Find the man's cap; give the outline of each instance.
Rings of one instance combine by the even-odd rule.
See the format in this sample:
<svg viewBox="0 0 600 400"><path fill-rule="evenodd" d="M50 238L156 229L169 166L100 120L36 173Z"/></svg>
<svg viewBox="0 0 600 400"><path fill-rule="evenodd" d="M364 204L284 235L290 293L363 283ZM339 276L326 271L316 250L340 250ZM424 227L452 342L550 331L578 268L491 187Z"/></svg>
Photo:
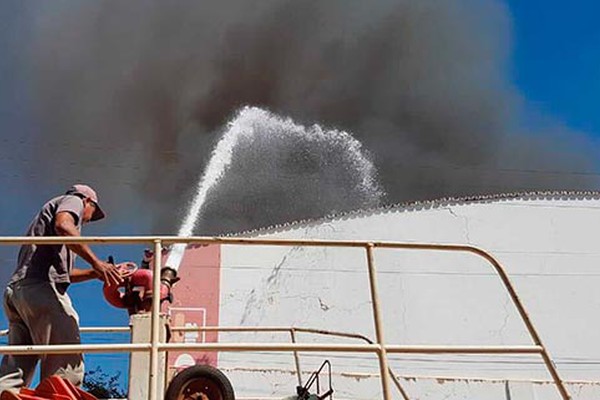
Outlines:
<svg viewBox="0 0 600 400"><path fill-rule="evenodd" d="M105 217L106 215L102 209L101 209L96 191L87 185L81 184L74 184L65 194L74 195L79 195L89 199L95 203L95 210L92 216L91 221L96 221L101 219Z"/></svg>

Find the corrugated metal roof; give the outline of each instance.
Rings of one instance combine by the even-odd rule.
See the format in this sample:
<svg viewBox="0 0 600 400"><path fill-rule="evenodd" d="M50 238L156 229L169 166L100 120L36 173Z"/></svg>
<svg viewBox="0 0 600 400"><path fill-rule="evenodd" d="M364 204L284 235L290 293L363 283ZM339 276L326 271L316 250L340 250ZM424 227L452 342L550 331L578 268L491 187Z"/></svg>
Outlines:
<svg viewBox="0 0 600 400"><path fill-rule="evenodd" d="M313 226L333 221L354 218L360 218L389 213L426 210L454 205L463 205L477 203L493 203L516 199L527 200L573 200L600 199L600 191L533 191L531 192L521 192L477 195L460 197L454 197L397 203L374 208L360 209L327 215L319 218L298 220L240 232L226 234L225 236L242 236L247 237L278 233L309 226Z"/></svg>

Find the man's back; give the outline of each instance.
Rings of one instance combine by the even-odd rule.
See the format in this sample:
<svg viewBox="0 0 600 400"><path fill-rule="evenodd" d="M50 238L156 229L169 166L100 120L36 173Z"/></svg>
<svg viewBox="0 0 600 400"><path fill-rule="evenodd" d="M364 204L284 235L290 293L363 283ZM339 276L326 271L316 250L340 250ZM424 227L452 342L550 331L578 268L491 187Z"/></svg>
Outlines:
<svg viewBox="0 0 600 400"><path fill-rule="evenodd" d="M73 265L75 255L65 245L23 245L19 253L17 267L10 281L12 283L23 280L42 281L48 281L67 284L70 282L69 275ZM80 197L73 195L62 195L52 199L45 204L31 222L26 234L27 236L40 237L57 236L54 227L55 216L60 212L68 212L73 215L78 230L81 230L83 206L83 201Z"/></svg>

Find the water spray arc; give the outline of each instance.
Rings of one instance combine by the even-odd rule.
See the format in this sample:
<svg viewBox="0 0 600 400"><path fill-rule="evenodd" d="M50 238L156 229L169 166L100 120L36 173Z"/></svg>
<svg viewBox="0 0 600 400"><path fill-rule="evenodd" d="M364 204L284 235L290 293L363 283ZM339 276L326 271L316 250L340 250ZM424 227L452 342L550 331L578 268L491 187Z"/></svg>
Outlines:
<svg viewBox="0 0 600 400"><path fill-rule="evenodd" d="M229 128L225 133L214 149L209 162L205 171L198 183L196 193L187 213L178 232L178 236L191 236L196 225L208 193L219 180L231 162L234 147L241 136L248 133L240 126L230 122ZM173 247L166 262L165 267L177 271L182 260L186 244L176 244Z"/></svg>
<svg viewBox="0 0 600 400"><path fill-rule="evenodd" d="M191 236L202 214L208 195L222 179L225 173L232 164L234 151L241 143L250 147L256 142L285 141L304 144L309 143L315 148L325 148L329 151L317 158L316 166L320 170L330 168L336 163L343 164L343 169L349 170L354 177L352 191L367 205L377 204L384 193L377 181L375 167L365 156L361 144L347 132L324 129L318 125L307 127L297 124L289 118L283 118L263 109L255 107L246 107L241 109L229 123L222 137L213 150L208 164L196 188L196 192L178 232L178 236ZM176 244L172 248L166 261L164 270L167 277L176 276L184 254L185 244ZM296 146L290 145L283 152L294 150ZM263 149L258 145L260 154Z"/></svg>
<svg viewBox="0 0 600 400"><path fill-rule="evenodd" d="M178 232L178 236L190 236L192 235L208 193L213 186L217 183L231 162L233 150L241 135L244 135L246 131L231 122L230 121L229 128L225 133L212 152L210 160L204 173L198 183L196 193L186 215ZM177 272L182 261L186 245L187 244L177 243L172 248L169 254L164 267L161 272L161 281L170 288L177 280Z"/></svg>

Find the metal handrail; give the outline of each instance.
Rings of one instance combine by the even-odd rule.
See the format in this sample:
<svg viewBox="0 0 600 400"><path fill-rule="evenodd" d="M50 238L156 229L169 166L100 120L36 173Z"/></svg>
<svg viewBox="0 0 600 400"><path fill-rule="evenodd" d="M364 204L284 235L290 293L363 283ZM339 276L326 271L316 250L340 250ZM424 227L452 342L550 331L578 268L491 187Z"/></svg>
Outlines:
<svg viewBox="0 0 600 400"><path fill-rule="evenodd" d="M539 346L416 346L402 346L388 345L386 349L388 353L417 354L531 354L540 354L541 350ZM372 340L365 336L360 334L319 329L299 327L268 326L260 327L237 326L231 327L214 326L210 327L194 326L173 326L168 329L172 332L258 332L281 333L286 332L291 334L297 332L348 338L361 340L369 344L373 344ZM83 333L127 333L131 332L131 327L83 327L79 329ZM302 386L302 382L298 351L293 351L299 385ZM397 389L401 392L401 384L391 368L388 368L388 372ZM67 353L69 349L56 349L56 346L51 346L53 352L59 351ZM148 345L142 347L137 346L135 351L147 351ZM0 336L8 335L8 330L0 330ZM12 348L14 354L21 354L19 349ZM212 351L208 348L198 348L197 350ZM293 344L296 336L291 335ZM108 350L105 347L102 351ZM28 351L32 349L28 346Z"/></svg>
<svg viewBox="0 0 600 400"><path fill-rule="evenodd" d="M210 331L229 332L294 332L309 333L359 339L371 344L372 340L361 334L326 330L313 328L276 326L272 327L258 327L238 326L232 327L210 326L173 326L168 329L173 332L206 332ZM463 352L457 351L460 347L448 348L447 354L539 354L540 350L538 347L520 346L490 346L480 347L484 351L478 352L474 346L465 346ZM500 382L505 382L505 379L474 376L465 377L429 375L400 376L406 379L465 380ZM124 327L104 326L105 327L80 327L80 333L131 333L131 326ZM525 382L537 384L547 384L554 382L550 380L538 379L510 379L515 382ZM598 385L599 381L585 380L562 380L566 384ZM415 346L401 346L408 351L403 353L410 353L423 354L415 351ZM397 353L396 346L392 345L386 347L388 353ZM8 335L8 329L0 330L0 337ZM389 373L392 379L397 380L390 367ZM296 374L302 374L301 370L297 366ZM438 350L440 346L428 346ZM432 354L429 350L426 354ZM362 376L370 376L368 373ZM439 351L434 354L443 353Z"/></svg>
<svg viewBox="0 0 600 400"><path fill-rule="evenodd" d="M168 344L160 343L159 335L160 323L159 317L160 307L160 296L154 296L151 317L152 324L150 348L150 371L149 400L157 400L158 388L158 355L161 350L190 348L220 351L244 351L259 350L282 351L352 351L373 352L377 354L379 360L381 380L384 400L390 400L387 351L400 352L401 348L408 350L408 346L386 346L384 336L378 295L377 278L374 260L374 249L379 248L460 252L467 252L483 258L491 264L501 280L526 327L531 338L539 352L563 400L569 400L570 397L547 350L501 264L490 253L471 245L410 243L377 241L306 240L233 238L213 237L179 237L169 236L159 237L138 236L132 237L14 237L0 238L0 244L66 244L85 243L142 244L153 243L155 257L153 281L153 293L160 293L160 275L163 245L179 243L194 244L249 245L270 246L297 246L363 248L366 252L370 291L377 344L369 345L333 345L329 347L318 345L294 344L281 345L277 344L269 346L256 344L203 344L201 348L193 344L185 344L186 347L176 347L180 344ZM404 400L409 400L407 393L400 387ZM80 345L89 351L93 351L93 347ZM46 346L24 346L32 349ZM413 351L418 352L417 345ZM0 352L6 347L2 345Z"/></svg>
<svg viewBox="0 0 600 400"><path fill-rule="evenodd" d="M130 333L132 328L128 327L81 327L80 330L81 333ZM8 328L0 331L0 337L7 336L9 332Z"/></svg>
<svg viewBox="0 0 600 400"><path fill-rule="evenodd" d="M212 327L200 326L177 326L169 328L171 332L232 332L268 332L272 333L277 332L289 332L292 343L296 343L296 332L342 337L362 340L369 344L373 343L370 339L363 335L351 333L310 328L296 327L283 327L279 326L271 327L250 327L246 326L226 327L216 326ZM293 351L297 377L299 386L303 386L302 381L302 372L300 366L298 351ZM399 383L390 369L389 371L397 387Z"/></svg>
<svg viewBox="0 0 600 400"><path fill-rule="evenodd" d="M258 327L238 326L232 327L210 326L172 326L168 328L172 332L206 332L210 331L229 332L293 332L310 333L350 338L359 339L372 344L372 340L365 336L360 334L311 328L276 326L271 327L265 326ZM493 378L478 376L461 377L453 376L425 375L400 376L406 379L463 380L485 381L496 382L505 382L504 378ZM131 333L131 326L120 327L110 326L97 326L93 327L80 327L80 333ZM486 346L485 348L491 351L479 354L508 354L511 348L516 348L516 354L524 354L528 353L527 346ZM553 383L553 381L541 379L510 379L514 382L525 382L537 384L544 384ZM587 380L562 380L566 384L598 385L599 381ZM387 353L396 353L395 346L391 345L387 347ZM0 331L0 337L7 336L9 331L7 328ZM473 354L473 346L469 346L467 354ZM532 354L540 353L534 348L530 348ZM295 374L302 374L301 370L297 366ZM390 367L390 371L392 379L397 379ZM360 376L374 376L371 374L365 373ZM341 373L341 375L350 374L359 374L357 373ZM458 354L455 352L449 351L448 354ZM522 349L527 350L524 352L518 351ZM508 350L505 352L499 350L501 349ZM515 354L514 351L509 354ZM414 346L410 348L413 350ZM408 348L408 346L402 346Z"/></svg>

